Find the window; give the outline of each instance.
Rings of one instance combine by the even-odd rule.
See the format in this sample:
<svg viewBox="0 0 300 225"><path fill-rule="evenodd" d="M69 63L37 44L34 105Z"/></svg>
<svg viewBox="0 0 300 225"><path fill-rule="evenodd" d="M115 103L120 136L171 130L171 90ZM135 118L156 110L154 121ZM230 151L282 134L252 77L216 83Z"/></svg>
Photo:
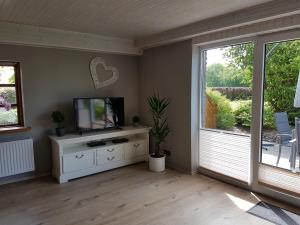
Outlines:
<svg viewBox="0 0 300 225"><path fill-rule="evenodd" d="M228 131L239 134L250 135L252 98L252 85L253 63L253 54L254 44L250 42L245 43L204 50L205 57L205 68L203 72L204 75L203 80L205 84L202 97L203 110L202 123L201 128Z"/></svg>
<svg viewBox="0 0 300 225"><path fill-rule="evenodd" d="M16 62L6 62L0 61L0 127L20 126L24 126L23 114L22 101L21 82L20 71L20 64Z"/></svg>
<svg viewBox="0 0 300 225"><path fill-rule="evenodd" d="M295 117L299 118L300 114L299 109L293 106L300 66L300 39L295 40L292 40L272 42L267 42L265 45L265 51L264 89L263 122L261 153L261 162L265 164L289 170L296 172L300 172L299 164L300 160L298 155L293 147L293 139L296 138L295 127Z"/></svg>
<svg viewBox="0 0 300 225"><path fill-rule="evenodd" d="M253 56L254 42L243 42L236 44L228 45L212 48L208 46L203 46L201 50L202 59L200 101L201 106L200 119L200 147L199 162L200 170L203 169L215 172L230 177L248 184L250 173L251 127L252 115L251 111L252 103Z"/></svg>
<svg viewBox="0 0 300 225"><path fill-rule="evenodd" d="M282 32L241 40L234 40L200 46L199 89L199 156L198 161L199 171L241 185L245 184L252 189L280 196L279 192L293 196L299 196L300 174L300 128L299 124L300 112L298 105L294 103L297 88L300 81L300 30Z"/></svg>

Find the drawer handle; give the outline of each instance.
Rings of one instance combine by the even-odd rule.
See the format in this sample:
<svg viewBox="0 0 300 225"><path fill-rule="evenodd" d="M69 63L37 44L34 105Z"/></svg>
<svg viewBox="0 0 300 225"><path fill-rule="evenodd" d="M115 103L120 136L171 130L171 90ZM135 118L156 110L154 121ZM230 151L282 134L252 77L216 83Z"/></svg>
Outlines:
<svg viewBox="0 0 300 225"><path fill-rule="evenodd" d="M84 154L81 154L79 157L78 155L74 156L78 159L82 159L80 158L84 157Z"/></svg>
<svg viewBox="0 0 300 225"><path fill-rule="evenodd" d="M113 148L111 149L107 149L108 152L112 152L116 149Z"/></svg>
<svg viewBox="0 0 300 225"><path fill-rule="evenodd" d="M114 157L116 156L111 156L113 157L107 157L107 160L111 161L116 158Z"/></svg>
<svg viewBox="0 0 300 225"><path fill-rule="evenodd" d="M140 144L136 143L138 144L134 144L135 149L136 148L140 146Z"/></svg>

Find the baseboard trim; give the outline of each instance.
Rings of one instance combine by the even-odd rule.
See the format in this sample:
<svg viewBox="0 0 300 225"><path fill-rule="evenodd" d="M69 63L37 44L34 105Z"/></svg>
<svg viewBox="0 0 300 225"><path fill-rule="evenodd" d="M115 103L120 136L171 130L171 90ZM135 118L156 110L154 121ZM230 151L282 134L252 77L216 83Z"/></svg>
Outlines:
<svg viewBox="0 0 300 225"><path fill-rule="evenodd" d="M180 172L187 174L193 174L193 172L189 170L184 169L175 165L170 164L172 163L167 163L166 161L166 167L177 171ZM196 172L197 174L197 171Z"/></svg>
<svg viewBox="0 0 300 225"><path fill-rule="evenodd" d="M246 190L250 190L248 183L231 177L215 172L202 167L199 167L197 173L200 174L207 176L225 183L227 183L234 186L239 187Z"/></svg>
<svg viewBox="0 0 300 225"><path fill-rule="evenodd" d="M192 175L194 175L199 174L198 170L194 170L189 173Z"/></svg>
<svg viewBox="0 0 300 225"><path fill-rule="evenodd" d="M30 175L22 177L14 178L3 181L0 181L0 186L3 185L13 183L25 181L39 178L43 177L48 176L51 174L49 173L41 173L43 174Z"/></svg>

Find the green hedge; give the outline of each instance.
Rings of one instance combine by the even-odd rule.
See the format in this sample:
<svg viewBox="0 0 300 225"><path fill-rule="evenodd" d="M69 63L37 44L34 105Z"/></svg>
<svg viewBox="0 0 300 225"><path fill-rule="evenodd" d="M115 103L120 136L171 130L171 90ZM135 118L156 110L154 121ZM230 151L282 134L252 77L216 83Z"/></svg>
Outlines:
<svg viewBox="0 0 300 225"><path fill-rule="evenodd" d="M252 89L249 87L212 87L211 89L214 91L219 91L222 95L226 96L226 98L232 101L237 100L247 100L251 99L252 93Z"/></svg>
<svg viewBox="0 0 300 225"><path fill-rule="evenodd" d="M252 116L251 112L252 102L251 100L247 100L245 101L234 101L235 106L233 107L235 108L234 113L236 124L240 126L250 128L251 126L251 122ZM274 129L275 127L274 115L274 111L271 106L268 102L265 102L264 105L264 114L263 112L264 118L264 128L269 129Z"/></svg>
<svg viewBox="0 0 300 225"><path fill-rule="evenodd" d="M251 100L248 100L244 101L236 101L234 102L235 106L234 115L236 120L236 124L243 127L251 127L251 110L252 102Z"/></svg>
<svg viewBox="0 0 300 225"><path fill-rule="evenodd" d="M245 100L231 101L228 99L218 91L215 91L211 89L207 89L206 93L208 97L211 101L217 108L217 128L220 129L231 130L235 125L240 126L246 128L251 128L251 123L252 115L251 110L252 104L252 100ZM265 129L274 129L275 127L274 115L274 111L271 105L267 101L264 104L264 125L263 123Z"/></svg>
<svg viewBox="0 0 300 225"><path fill-rule="evenodd" d="M235 123L235 119L232 108L231 107L230 102L225 96L221 95L221 93L217 91L213 91L210 89L209 88L206 92L207 95L213 104L217 106L217 128L220 129L231 129L234 127Z"/></svg>

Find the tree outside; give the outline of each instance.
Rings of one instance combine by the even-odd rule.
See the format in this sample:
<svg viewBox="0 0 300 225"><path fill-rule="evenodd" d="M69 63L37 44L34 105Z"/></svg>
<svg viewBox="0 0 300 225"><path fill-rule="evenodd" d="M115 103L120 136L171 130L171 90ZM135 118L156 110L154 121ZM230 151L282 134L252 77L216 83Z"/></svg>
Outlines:
<svg viewBox="0 0 300 225"><path fill-rule="evenodd" d="M241 59L238 58L240 51L252 51L251 54L246 54L253 57L253 50L254 46L253 43L246 43L246 44L231 46L212 50L207 50L206 86L206 95L210 102L215 105L217 114L216 116L217 120L215 128L237 132L248 133L250 132L251 119L252 91L252 76L251 74L253 69L250 64L241 63ZM254 61L249 59L249 62ZM213 59L213 62L209 61Z"/></svg>
<svg viewBox="0 0 300 225"><path fill-rule="evenodd" d="M252 103L251 98L253 70L253 57L254 43L245 43L243 44L226 47L221 49L224 62L220 63L217 62L207 65L206 76L207 88L208 90L207 95L212 99L216 99L216 96L221 95L223 99L219 101L224 105L225 99L227 102L226 107L227 113L222 112L218 117L227 117L227 119L221 118L217 124L217 129L234 130L239 127L245 132L249 131L251 123L251 107ZM293 108L293 102L300 66L300 41L288 41L276 43L271 43L266 45L264 92L264 130L274 130L275 126L274 121L274 112L288 112L290 124L293 125L295 116L300 116L299 110ZM225 126L220 121L232 121Z"/></svg>

